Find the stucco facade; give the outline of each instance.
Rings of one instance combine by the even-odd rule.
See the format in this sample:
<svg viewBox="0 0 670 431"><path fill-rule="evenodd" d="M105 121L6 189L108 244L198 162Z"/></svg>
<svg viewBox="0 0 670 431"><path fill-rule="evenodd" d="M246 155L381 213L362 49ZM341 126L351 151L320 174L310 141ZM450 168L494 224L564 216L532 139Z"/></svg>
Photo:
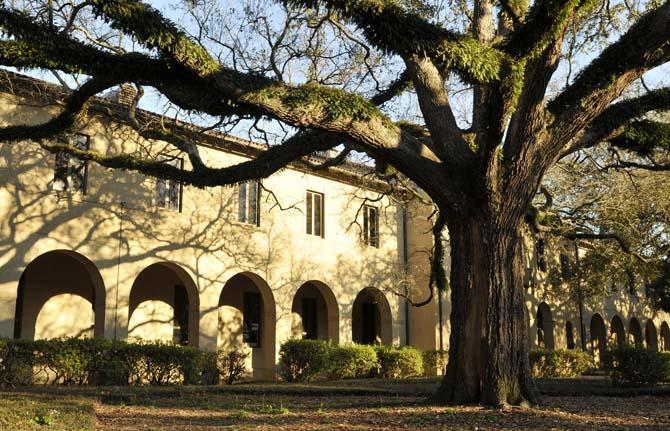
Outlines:
<svg viewBox="0 0 670 431"><path fill-rule="evenodd" d="M428 293L428 259L432 242L427 208L417 205L406 208L379 191L382 186L365 178L365 167L352 164L317 172L298 162L262 181L252 202L247 188L242 192L239 185L204 189L164 183L136 173L107 169L90 162L78 173L85 172L83 190L57 184L56 157L35 143L0 144L0 337L91 336L122 339L157 339L187 343L206 350L234 348L250 351L249 365L257 379L273 378L279 346L286 339L305 336L330 339L337 342L376 342L414 346L423 350L448 347L449 294L442 293L421 309L409 305L403 295L420 302ZM165 143L143 141L123 120L124 105L101 98L94 102L76 132L85 138L89 149L105 154L138 153L160 159L172 158L188 168L188 160ZM568 299L551 299L545 293L546 277L537 268L537 254L529 241L526 256L529 344L537 345L538 309L543 309L540 325L544 344L559 348L567 346L566 321L573 323L575 345L580 346L579 307ZM42 123L57 111L59 88L9 73L0 79L0 124ZM585 309L586 336L591 338L590 318L599 312L609 337L612 317L620 315L627 331L631 317L638 317L643 333L648 321L655 323L657 343L670 348L669 316L655 312L644 302L612 297L598 310ZM202 159L211 166L230 166L265 150L260 145L208 132L203 134L199 149ZM366 240L372 218L376 218L375 241ZM367 223L363 220L364 204L373 209Z"/></svg>

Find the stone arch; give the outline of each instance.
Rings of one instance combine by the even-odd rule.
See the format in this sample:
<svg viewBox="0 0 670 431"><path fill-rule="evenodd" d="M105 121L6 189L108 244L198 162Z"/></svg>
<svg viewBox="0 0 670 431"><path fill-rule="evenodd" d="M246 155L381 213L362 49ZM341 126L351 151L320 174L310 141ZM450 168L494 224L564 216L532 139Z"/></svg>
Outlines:
<svg viewBox="0 0 670 431"><path fill-rule="evenodd" d="M568 320L565 325L566 335L566 345L567 349L575 349L576 345L575 346L574 327L572 323L572 322Z"/></svg>
<svg viewBox="0 0 670 431"><path fill-rule="evenodd" d="M276 345L276 308L274 296L269 286L262 277L250 272L243 272L235 275L228 280L222 289L219 299L219 326L217 338L217 347L226 350L240 350L249 353L247 364L255 380L271 380L275 378Z"/></svg>
<svg viewBox="0 0 670 431"><path fill-rule="evenodd" d="M88 259L75 251L67 250L53 250L40 255L28 264L20 277L17 293L14 327L14 337L32 339L45 337L49 338L68 336L92 336L101 339L104 335L106 292L102 278L96 266ZM84 322L83 316L90 316L91 320ZM36 326L39 317L40 327Z"/></svg>
<svg viewBox="0 0 670 431"><path fill-rule="evenodd" d="M334 341L335 343L339 342L339 309L337 301L331 289L324 283L316 280L312 280L301 285L295 294L292 303L292 312L298 317L298 321L294 326L293 331L297 338L318 339L328 339Z"/></svg>
<svg viewBox="0 0 670 431"><path fill-rule="evenodd" d="M601 355L606 351L607 345L606 329L604 321L602 317L599 313L594 313L590 322L590 335L591 349L598 363Z"/></svg>
<svg viewBox="0 0 670 431"><path fill-rule="evenodd" d="M132 286L129 298L128 337L142 339L170 341L180 344L187 344L197 347L199 343L199 293L197 287L188 272L178 265L170 262L159 262L150 265L141 271L136 278Z"/></svg>
<svg viewBox="0 0 670 431"><path fill-rule="evenodd" d="M612 344L616 347L623 347L626 343L626 334L624 325L622 319L618 315L614 315L611 321L611 330L610 328Z"/></svg>
<svg viewBox="0 0 670 431"><path fill-rule="evenodd" d="M657 330L652 320L648 319L645 325L645 341L647 348L654 350L658 350L658 335Z"/></svg>
<svg viewBox="0 0 670 431"><path fill-rule="evenodd" d="M629 343L636 346L640 347L643 345L643 341L642 330L639 322L637 318L631 317L629 324L629 329L628 333L629 337Z"/></svg>
<svg viewBox="0 0 670 431"><path fill-rule="evenodd" d="M660 336L661 344L660 346L663 351L670 351L670 327L667 322L663 322L661 325L660 330Z"/></svg>
<svg viewBox="0 0 670 431"><path fill-rule="evenodd" d="M352 311L352 338L355 343L364 344L392 344L392 315L390 306L383 292L376 288L372 287L367 287L359 292L353 304Z"/></svg>
<svg viewBox="0 0 670 431"><path fill-rule="evenodd" d="M549 306L544 302L539 304L536 315L537 337L537 343L539 347L550 349L554 349L553 317Z"/></svg>

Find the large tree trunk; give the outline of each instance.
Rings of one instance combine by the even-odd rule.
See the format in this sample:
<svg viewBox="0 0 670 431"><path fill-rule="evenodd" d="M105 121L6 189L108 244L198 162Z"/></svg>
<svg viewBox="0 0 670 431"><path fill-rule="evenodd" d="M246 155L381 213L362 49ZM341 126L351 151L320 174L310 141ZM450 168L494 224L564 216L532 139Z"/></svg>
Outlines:
<svg viewBox="0 0 670 431"><path fill-rule="evenodd" d="M437 395L440 400L449 403L466 403L477 402L485 405L500 406L507 404L519 404L525 401L535 403L537 398L530 372L527 351L527 333L522 282L521 238L518 224L505 224L499 216L477 215L463 218L449 224L452 263L451 270L451 297L452 301L451 330L447 371Z"/></svg>

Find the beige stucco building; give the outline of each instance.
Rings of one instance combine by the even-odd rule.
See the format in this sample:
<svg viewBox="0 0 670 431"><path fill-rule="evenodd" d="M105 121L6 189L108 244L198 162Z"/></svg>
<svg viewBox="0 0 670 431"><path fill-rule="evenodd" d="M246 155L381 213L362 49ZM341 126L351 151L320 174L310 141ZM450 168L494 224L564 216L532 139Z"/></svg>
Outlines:
<svg viewBox="0 0 670 431"><path fill-rule="evenodd" d="M437 295L430 304L417 309L404 300L407 293L417 301L427 296L430 238L426 208L416 204L406 207L383 193L385 187L366 176L366 166L350 163L327 170L312 170L308 161L298 162L260 182L250 182L235 186L200 189L51 154L35 143L0 144L0 337L46 338L64 336L89 336L123 339L156 339L192 345L208 350L219 348L244 349L250 353L249 367L257 379L273 379L280 343L294 337L325 338L338 342L408 344L424 350L448 347L449 294ZM105 154L137 153L188 168L188 159L166 143L141 140L124 119L127 106L112 99L95 99L72 139L78 146ZM579 308L575 301L547 295L546 270L539 269L537 243L528 240L526 256L529 343L561 348L580 345ZM605 340L620 322L642 341L647 330L649 344L670 348L669 315L654 312L645 301L634 302L624 297L610 298L600 309L583 309L586 339ZM57 112L61 88L19 75L0 73L0 124L42 123ZM183 133L197 133L201 157L210 166L228 166L253 157L266 149L261 145L182 124ZM548 253L544 266L556 263L555 254ZM142 112L143 118L160 122L158 115Z"/></svg>

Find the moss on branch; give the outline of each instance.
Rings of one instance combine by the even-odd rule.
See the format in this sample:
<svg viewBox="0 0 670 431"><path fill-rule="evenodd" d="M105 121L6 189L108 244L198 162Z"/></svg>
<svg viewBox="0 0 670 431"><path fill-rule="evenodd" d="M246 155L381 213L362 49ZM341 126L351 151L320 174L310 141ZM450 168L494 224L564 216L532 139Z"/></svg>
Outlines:
<svg viewBox="0 0 670 431"><path fill-rule="evenodd" d="M163 17L161 13L152 7L140 1L134 0L89 0L96 14L115 28L133 36L140 42L148 47L156 49L164 55L202 75L210 74L219 69L220 64L213 59L205 49L192 40L172 22Z"/></svg>

